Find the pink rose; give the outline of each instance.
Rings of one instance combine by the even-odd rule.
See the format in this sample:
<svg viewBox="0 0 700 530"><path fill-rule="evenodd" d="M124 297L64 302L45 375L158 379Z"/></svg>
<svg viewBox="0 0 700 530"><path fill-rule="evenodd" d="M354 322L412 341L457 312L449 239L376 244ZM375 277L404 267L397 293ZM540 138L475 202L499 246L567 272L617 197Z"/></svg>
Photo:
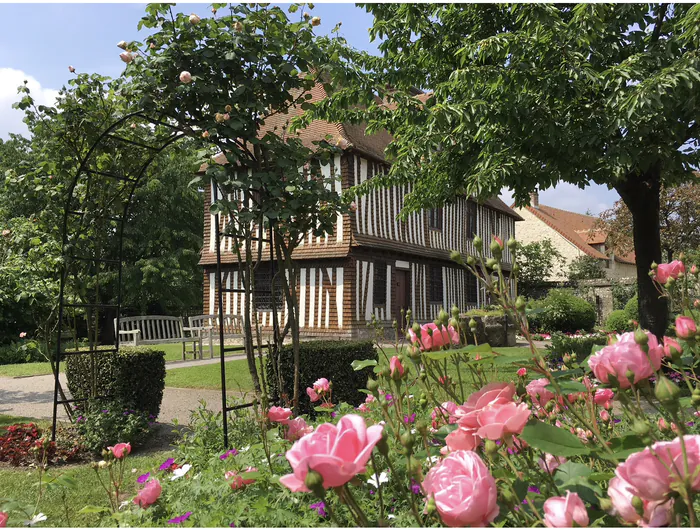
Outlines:
<svg viewBox="0 0 700 530"><path fill-rule="evenodd" d="M614 394L613 390L609 389L597 389L593 398L595 403L596 404L605 408L605 409L609 409L612 405L612 401L614 398Z"/></svg>
<svg viewBox="0 0 700 530"><path fill-rule="evenodd" d="M390 373L392 378L397 371L401 378L404 374L404 368L398 356L393 356L390 360Z"/></svg>
<svg viewBox="0 0 700 530"><path fill-rule="evenodd" d="M496 482L483 462L477 454L471 451L458 450L453 452L429 471L422 484L422 488L427 497L434 499L436 508L444 524L451 527L482 527L493 521L499 513Z"/></svg>
<svg viewBox="0 0 700 530"><path fill-rule="evenodd" d="M320 397L313 388L309 387L307 387L306 391L311 401L311 402L315 402L319 400L321 398Z"/></svg>
<svg viewBox="0 0 700 530"><path fill-rule="evenodd" d="M432 427L437 429L439 426L445 422L445 417L447 417L447 423L451 424L456 422L455 413L457 409L457 405L453 402L448 402L441 403L441 407L435 407L431 412Z"/></svg>
<svg viewBox="0 0 700 530"><path fill-rule="evenodd" d="M291 409L275 406L269 408L268 415L267 415L269 420L273 422L284 423L291 417L292 413Z"/></svg>
<svg viewBox="0 0 700 530"><path fill-rule="evenodd" d="M112 452L113 456L117 459L121 459L130 454L131 450L130 443L119 443L112 447L108 447L107 449Z"/></svg>
<svg viewBox="0 0 700 530"><path fill-rule="evenodd" d="M546 388L551 382L546 378L541 378L531 381L526 387L526 392L531 398L534 404L537 404L543 408L547 403L555 398L555 394Z"/></svg>
<svg viewBox="0 0 700 530"><path fill-rule="evenodd" d="M538 466L544 471L552 475L558 467L568 461L565 457L560 457L545 453L544 457L540 457L538 461Z"/></svg>
<svg viewBox="0 0 700 530"><path fill-rule="evenodd" d="M76 70L75 69L71 64L70 66L69 64L68 69L70 73L75 73Z"/></svg>
<svg viewBox="0 0 700 530"><path fill-rule="evenodd" d="M616 376L621 388L629 388L631 384L626 375L629 370L634 374L633 380L635 384L642 380L650 377L660 368L664 350L654 335L646 332L648 339L648 356L635 341L633 332L623 333L618 342L608 345L591 355L588 362L595 376L603 383L608 383L610 375Z"/></svg>
<svg viewBox="0 0 700 530"><path fill-rule="evenodd" d="M313 387L316 392L320 393L324 392L328 392L330 389L330 382L325 378L321 378L314 382Z"/></svg>
<svg viewBox="0 0 700 530"><path fill-rule="evenodd" d="M183 83L188 84L192 81L192 77L190 73L187 71L182 71L179 76L180 81Z"/></svg>
<svg viewBox="0 0 700 530"><path fill-rule="evenodd" d="M478 421L481 426L477 432L478 436L488 439L493 440L503 439L507 436L521 433L530 416L530 410L526 403L522 403L518 404L511 402L506 404L499 404L491 405L481 410L478 416Z"/></svg>
<svg viewBox="0 0 700 530"><path fill-rule="evenodd" d="M133 501L134 503L138 504L141 508L145 508L155 503L161 495L162 489L160 482L156 479L152 479L139 491Z"/></svg>
<svg viewBox="0 0 700 530"><path fill-rule="evenodd" d="M285 453L294 473L280 477L280 483L294 492L309 491L304 483L309 469L313 469L323 477L323 487L327 489L344 485L358 474L365 472L367 463L375 446L382 437L383 426L377 425L366 428L365 419L358 415L348 414L340 419L338 426L327 423L318 426L314 432L303 437L295 443L291 449Z"/></svg>
<svg viewBox="0 0 700 530"><path fill-rule="evenodd" d="M674 339L670 337L664 337L663 341L664 343L664 356L669 358L672 357L672 349L679 353L682 353L682 348L678 342Z"/></svg>
<svg viewBox="0 0 700 530"><path fill-rule="evenodd" d="M642 499L643 505L643 517L638 514L632 504L632 500L635 496L639 497L639 492L632 487L628 482L616 476L610 480L608 490L608 495L612 503L611 515L619 517L625 522L642 526L657 527L667 526L672 522L673 504L673 500L665 502L651 501Z"/></svg>
<svg viewBox="0 0 700 530"><path fill-rule="evenodd" d="M676 331L676 335L680 338L685 339L689 339L694 337L697 332L697 328L695 323L693 319L689 317L680 315L676 318L675 325Z"/></svg>
<svg viewBox="0 0 700 530"><path fill-rule="evenodd" d="M610 415L607 410L604 409L600 411L599 416L601 420L601 421L606 422L606 423L610 421Z"/></svg>
<svg viewBox="0 0 700 530"><path fill-rule="evenodd" d="M442 326L438 327L435 323L429 323L421 326L420 337L417 336L413 329L409 329L409 337L412 344L420 347L421 351L436 351L449 344L459 345L460 341L458 332L451 326Z"/></svg>
<svg viewBox="0 0 700 530"><path fill-rule="evenodd" d="M527 374L527 369L523 367L521 367L521 368L516 371L518 372L516 372L519 377L525 377Z"/></svg>
<svg viewBox="0 0 700 530"><path fill-rule="evenodd" d="M669 278L677 279L680 274L685 272L685 266L681 261L675 260L670 263L666 264L659 264L656 271L655 276L656 281L660 284L665 285Z"/></svg>
<svg viewBox="0 0 700 530"><path fill-rule="evenodd" d="M446 452L457 451L472 451L477 448L481 442L481 438L476 435L476 429L468 429L458 428L447 435L445 440L446 444Z"/></svg>
<svg viewBox="0 0 700 530"><path fill-rule="evenodd" d="M567 492L565 497L551 497L544 502L543 509L545 514L544 521L546 526L556 528L573 527L574 522L580 527L586 527L589 523L589 518L585 506L577 493Z"/></svg>
<svg viewBox="0 0 700 530"><path fill-rule="evenodd" d="M245 479L236 471L226 471L225 476L226 480L229 481L230 486L234 491L243 488L247 485L254 483L256 480L251 478ZM253 467L248 467L245 471L245 473L258 472L257 468Z"/></svg>
<svg viewBox="0 0 700 530"><path fill-rule="evenodd" d="M25 332L21 332L19 335L20 338L25 338L27 335L27 333Z"/></svg>
<svg viewBox="0 0 700 530"><path fill-rule="evenodd" d="M131 53L127 52L122 52L119 56L123 62L128 63L132 62L133 58L133 56Z"/></svg>
<svg viewBox="0 0 700 530"><path fill-rule="evenodd" d="M291 442L295 441L307 434L313 432L313 427L308 425L302 417L298 417L288 421L286 423L288 429L285 435L285 439Z"/></svg>
<svg viewBox="0 0 700 530"><path fill-rule="evenodd" d="M365 403L368 404L372 403L376 401L376 399L373 394L368 394L365 399Z"/></svg>
<svg viewBox="0 0 700 530"><path fill-rule="evenodd" d="M370 411L370 409L366 403L363 403L354 409L360 412L365 413Z"/></svg>
<svg viewBox="0 0 700 530"><path fill-rule="evenodd" d="M7 522L9 518L9 513L7 512L0 512L0 528L6 527L7 526Z"/></svg>

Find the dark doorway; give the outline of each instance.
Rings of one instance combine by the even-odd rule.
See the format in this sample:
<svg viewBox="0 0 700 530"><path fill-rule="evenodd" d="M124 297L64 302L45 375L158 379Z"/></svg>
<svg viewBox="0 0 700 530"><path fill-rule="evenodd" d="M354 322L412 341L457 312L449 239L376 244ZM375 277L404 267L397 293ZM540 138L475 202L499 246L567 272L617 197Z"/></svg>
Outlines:
<svg viewBox="0 0 700 530"><path fill-rule="evenodd" d="M410 271L396 269L395 272L394 286L395 290L395 309L394 314L397 315L397 321L401 321L401 309L405 311L410 308L411 301L410 300ZM406 327L405 316L403 321L398 323L402 329Z"/></svg>

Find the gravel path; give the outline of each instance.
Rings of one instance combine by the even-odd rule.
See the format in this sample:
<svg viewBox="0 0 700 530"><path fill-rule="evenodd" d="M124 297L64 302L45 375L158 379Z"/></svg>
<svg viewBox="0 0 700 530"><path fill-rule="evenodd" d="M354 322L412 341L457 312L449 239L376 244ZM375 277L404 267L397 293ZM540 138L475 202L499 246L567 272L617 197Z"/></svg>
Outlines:
<svg viewBox="0 0 700 530"><path fill-rule="evenodd" d="M54 384L54 379L53 375L12 378L8 377L0 377L0 414L30 417L39 419L52 417L52 411ZM175 419L181 424L188 424L190 412L198 407L200 399L206 401L208 408L217 412L221 410L221 392L217 390L170 388L165 387L161 410L158 421L162 423L172 423ZM199 361L170 362L165 365L167 370L218 363L219 359L207 359ZM61 374L60 378L63 388L67 389L65 374ZM63 408L59 407L59 418L66 419ZM232 356L226 360L234 360L244 358L244 356ZM241 394L228 391L228 395L234 397Z"/></svg>

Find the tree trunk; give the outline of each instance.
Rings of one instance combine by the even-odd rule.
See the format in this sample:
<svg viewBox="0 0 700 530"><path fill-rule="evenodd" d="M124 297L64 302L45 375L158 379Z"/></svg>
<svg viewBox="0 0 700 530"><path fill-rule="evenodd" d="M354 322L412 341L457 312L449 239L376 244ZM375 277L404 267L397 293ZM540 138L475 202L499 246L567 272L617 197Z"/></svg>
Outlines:
<svg viewBox="0 0 700 530"><path fill-rule="evenodd" d="M660 236L660 164L650 168L644 173L629 173L625 180L617 184L615 188L631 212L633 221L633 236L636 259L640 325L662 340L667 326L668 314L667 299L660 296L649 274L653 262L659 263L663 260Z"/></svg>

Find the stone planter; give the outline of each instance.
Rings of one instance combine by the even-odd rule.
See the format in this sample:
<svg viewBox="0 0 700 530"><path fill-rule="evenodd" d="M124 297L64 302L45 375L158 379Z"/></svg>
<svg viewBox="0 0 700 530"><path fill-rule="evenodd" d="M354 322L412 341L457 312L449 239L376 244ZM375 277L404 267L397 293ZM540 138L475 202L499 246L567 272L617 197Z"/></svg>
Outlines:
<svg viewBox="0 0 700 530"><path fill-rule="evenodd" d="M505 316L469 316L464 314L460 316L460 325L466 333L468 344L474 344L474 337L469 328L469 321L473 319L477 322L476 335L479 344L487 343L493 347L511 347L516 345L516 328L511 319Z"/></svg>

